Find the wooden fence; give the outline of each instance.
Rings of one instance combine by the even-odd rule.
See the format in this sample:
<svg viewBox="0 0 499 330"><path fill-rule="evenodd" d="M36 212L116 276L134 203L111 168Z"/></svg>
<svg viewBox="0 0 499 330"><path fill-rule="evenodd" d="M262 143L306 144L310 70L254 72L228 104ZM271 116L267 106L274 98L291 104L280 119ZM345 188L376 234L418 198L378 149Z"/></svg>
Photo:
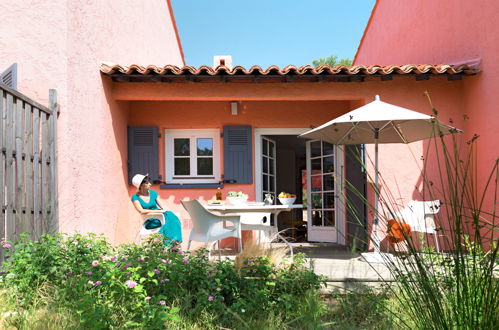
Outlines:
<svg viewBox="0 0 499 330"><path fill-rule="evenodd" d="M2 207L2 215L0 219L0 242L13 241L17 240L22 232L30 232L31 238L36 239L43 233L58 231L57 159L56 137L58 108L56 91L51 89L49 93L49 104L48 108L32 100L20 93L0 83L0 144L1 148L0 163L0 200ZM3 259L3 249L0 245L0 264Z"/></svg>

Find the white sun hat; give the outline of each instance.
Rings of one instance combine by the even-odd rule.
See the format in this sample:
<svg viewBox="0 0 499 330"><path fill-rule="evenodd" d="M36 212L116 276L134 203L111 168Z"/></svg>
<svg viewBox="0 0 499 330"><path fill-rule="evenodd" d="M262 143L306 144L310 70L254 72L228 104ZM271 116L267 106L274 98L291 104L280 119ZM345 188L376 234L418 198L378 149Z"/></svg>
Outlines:
<svg viewBox="0 0 499 330"><path fill-rule="evenodd" d="M150 175L148 174L144 175L140 174L136 174L132 179L132 185L136 187L138 190L140 187L140 186L144 180L146 178Z"/></svg>

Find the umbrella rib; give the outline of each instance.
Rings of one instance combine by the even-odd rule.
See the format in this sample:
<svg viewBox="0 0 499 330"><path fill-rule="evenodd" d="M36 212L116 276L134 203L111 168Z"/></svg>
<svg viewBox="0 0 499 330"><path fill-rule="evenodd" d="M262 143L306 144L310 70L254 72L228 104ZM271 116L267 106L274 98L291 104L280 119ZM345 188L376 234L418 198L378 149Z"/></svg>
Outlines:
<svg viewBox="0 0 499 330"><path fill-rule="evenodd" d="M396 125L392 122L391 121L391 125L396 132L404 143L407 144L408 144L408 140L407 139Z"/></svg>
<svg viewBox="0 0 499 330"><path fill-rule="evenodd" d="M341 144L346 137L356 128L359 123L357 122L353 123L352 122L352 126L340 139L336 144L338 145Z"/></svg>

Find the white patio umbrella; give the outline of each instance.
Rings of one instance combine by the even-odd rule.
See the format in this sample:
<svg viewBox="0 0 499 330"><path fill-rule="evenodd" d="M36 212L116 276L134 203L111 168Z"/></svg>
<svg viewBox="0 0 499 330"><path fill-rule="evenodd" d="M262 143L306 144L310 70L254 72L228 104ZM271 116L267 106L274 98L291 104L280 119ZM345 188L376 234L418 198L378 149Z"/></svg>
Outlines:
<svg viewBox="0 0 499 330"><path fill-rule="evenodd" d="M393 257L389 254L381 254L378 233L379 186L378 181L378 143L408 143L425 139L432 137L436 134L448 134L458 132L456 128L441 123L434 117L380 101L377 94L374 101L354 110L300 135L300 137L321 140L338 145L367 144L375 143L375 218L373 222L373 240L375 252L361 254L368 262L384 262Z"/></svg>

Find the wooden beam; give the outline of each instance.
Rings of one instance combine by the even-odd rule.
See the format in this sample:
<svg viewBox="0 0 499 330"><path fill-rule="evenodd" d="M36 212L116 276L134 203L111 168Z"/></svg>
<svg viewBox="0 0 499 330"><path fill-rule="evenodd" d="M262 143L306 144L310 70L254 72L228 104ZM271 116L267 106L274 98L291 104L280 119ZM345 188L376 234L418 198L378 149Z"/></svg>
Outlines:
<svg viewBox="0 0 499 330"><path fill-rule="evenodd" d="M416 74L415 77L416 81L423 81L428 80L430 79L430 75L426 74Z"/></svg>
<svg viewBox="0 0 499 330"><path fill-rule="evenodd" d="M388 75L381 75L380 78L381 81L389 81L393 80L393 76L390 74L386 74Z"/></svg>
<svg viewBox="0 0 499 330"><path fill-rule="evenodd" d="M447 80L449 81L453 81L462 80L462 75L458 74L451 74L447 75Z"/></svg>

